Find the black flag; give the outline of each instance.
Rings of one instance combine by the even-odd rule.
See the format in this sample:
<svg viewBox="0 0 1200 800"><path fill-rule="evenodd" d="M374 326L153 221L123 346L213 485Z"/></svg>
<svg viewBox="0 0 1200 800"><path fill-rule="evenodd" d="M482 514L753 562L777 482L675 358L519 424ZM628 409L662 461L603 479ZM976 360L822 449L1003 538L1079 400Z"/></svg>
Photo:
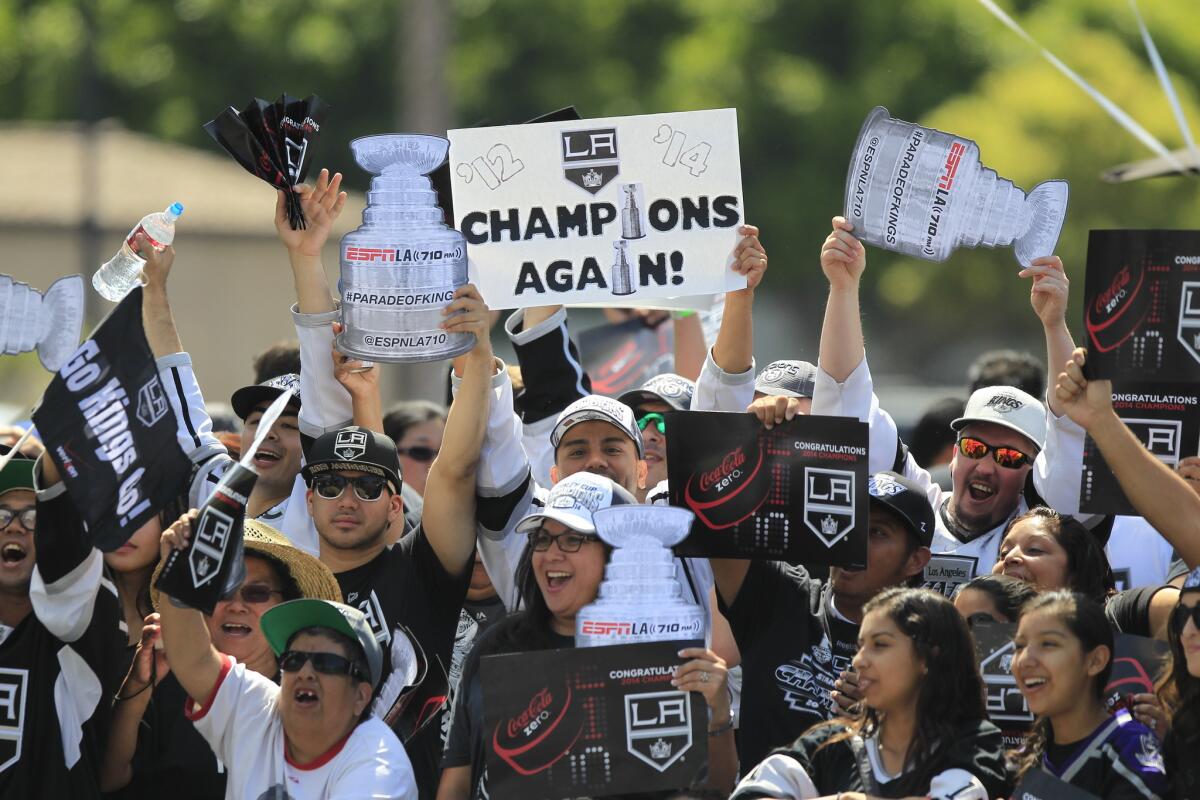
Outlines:
<svg viewBox="0 0 1200 800"><path fill-rule="evenodd" d="M72 502L85 522L94 547L106 552L119 548L138 529L185 490L192 465L176 440L177 421L161 382L155 360L143 331L141 313L142 287L135 287L66 361L52 381L32 417L40 435L63 478Z"/></svg>

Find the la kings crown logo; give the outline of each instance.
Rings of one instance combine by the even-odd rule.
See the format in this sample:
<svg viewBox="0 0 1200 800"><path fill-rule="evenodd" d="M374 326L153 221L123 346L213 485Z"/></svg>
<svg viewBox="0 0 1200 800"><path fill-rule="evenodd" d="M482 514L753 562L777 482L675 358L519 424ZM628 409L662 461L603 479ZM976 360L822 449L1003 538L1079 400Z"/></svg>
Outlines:
<svg viewBox="0 0 1200 800"><path fill-rule="evenodd" d="M28 682L28 671L23 669L0 668L0 773L17 763L21 757L26 699Z"/></svg>
<svg viewBox="0 0 1200 800"><path fill-rule="evenodd" d="M667 691L625 695L624 699L627 751L659 772L664 772L683 757L692 745L692 721L688 692Z"/></svg>
<svg viewBox="0 0 1200 800"><path fill-rule="evenodd" d="M1181 294L1177 338L1191 357L1200 363L1200 282L1185 281L1181 285Z"/></svg>
<svg viewBox="0 0 1200 800"><path fill-rule="evenodd" d="M205 508L196 523L195 543L188 557L193 585L199 587L209 583L219 572L224 559L229 537L235 523L234 517L210 505Z"/></svg>
<svg viewBox="0 0 1200 800"><path fill-rule="evenodd" d="M562 163L565 178L594 196L599 192L619 174L619 166L616 128L604 128L561 132Z"/></svg>
<svg viewBox="0 0 1200 800"><path fill-rule="evenodd" d="M363 431L346 429L338 432L334 444L334 452L341 458L353 461L361 457L366 453L367 445L367 434Z"/></svg>
<svg viewBox="0 0 1200 800"><path fill-rule="evenodd" d="M853 530L855 522L854 490L855 484L855 474L851 471L809 467L804 468L804 518L806 526L830 549Z"/></svg>

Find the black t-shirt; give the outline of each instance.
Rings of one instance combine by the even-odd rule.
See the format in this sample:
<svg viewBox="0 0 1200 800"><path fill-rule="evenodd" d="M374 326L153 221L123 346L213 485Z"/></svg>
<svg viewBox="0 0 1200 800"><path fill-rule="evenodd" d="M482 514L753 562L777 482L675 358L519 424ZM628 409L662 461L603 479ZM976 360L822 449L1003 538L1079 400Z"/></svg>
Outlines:
<svg viewBox="0 0 1200 800"><path fill-rule="evenodd" d="M1120 592L1108 599L1105 604L1105 612L1110 624L1117 632L1153 638L1154 633L1151 629L1150 618L1150 610L1151 602L1155 594L1166 587L1160 586L1145 586Z"/></svg>
<svg viewBox="0 0 1200 800"><path fill-rule="evenodd" d="M956 735L948 741L939 741L928 763L920 772L908 771L885 782L879 782L870 761L869 744L860 739L854 744L845 739L829 743L835 735L847 733L847 727L839 722L817 728L799 738L787 748L777 750L773 758L783 756L789 759L776 765L776 770L786 774L792 766L805 772L813 782L821 796L850 792L862 792L868 795L889 798L927 795L934 776L952 769L963 769L979 780L987 790L989 797L1006 796L1010 787L1000 731L987 720L962 722L956 729ZM763 776L764 780L749 780L733 794L731 800L744 800L781 796L770 790L771 776Z"/></svg>
<svg viewBox="0 0 1200 800"><path fill-rule="evenodd" d="M14 627L0 629L0 798L54 798L99 798L99 766L104 753L111 697L119 684L125 636L119 629L120 607L111 585L100 581L99 553L94 551L68 495L64 492L53 499L37 502L36 563L44 590L35 601L35 610Z"/></svg>
<svg viewBox="0 0 1200 800"><path fill-rule="evenodd" d="M503 602L497 595L480 602L465 602L460 614L453 650L449 678L449 690L448 713L443 714L441 722L443 747L447 743L456 700L466 659L475 641L488 629L505 616L506 612Z"/></svg>
<svg viewBox="0 0 1200 800"><path fill-rule="evenodd" d="M743 677L738 743L740 763L746 771L763 759L771 750L792 741L811 726L832 717L832 701L830 693L841 672L850 670L857 647L858 625L839 618L832 610L828 585L811 578L804 569L781 562L753 561L732 606L720 602L741 653Z"/></svg>
<svg viewBox="0 0 1200 800"><path fill-rule="evenodd" d="M469 585L472 563L468 560L458 576L448 573L432 548L421 526L417 527L366 565L336 574L345 602L362 610L366 615L384 651L383 687L390 673L392 632L397 624L407 627L422 647L429 665L427 676L408 707L419 713L414 720L405 719L404 730L397 730L412 764L420 798L433 798L436 792L441 743L439 718L447 696L447 682L460 611Z"/></svg>
<svg viewBox="0 0 1200 800"><path fill-rule="evenodd" d="M486 752L484 734L484 700L479 668L481 658L486 655L574 647L574 638L550 632L548 636L536 640L521 636L521 613L503 619L479 635L465 660L458 698L454 704L453 719L442 763L442 768L471 766L471 800L487 800Z"/></svg>
<svg viewBox="0 0 1200 800"><path fill-rule="evenodd" d="M1176 729L1172 728L1168 732L1163 742L1163 756L1166 775L1171 788L1170 797L1174 800L1192 800L1200 797L1200 765L1194 755L1200 752L1200 734L1188 736L1185 740Z"/></svg>

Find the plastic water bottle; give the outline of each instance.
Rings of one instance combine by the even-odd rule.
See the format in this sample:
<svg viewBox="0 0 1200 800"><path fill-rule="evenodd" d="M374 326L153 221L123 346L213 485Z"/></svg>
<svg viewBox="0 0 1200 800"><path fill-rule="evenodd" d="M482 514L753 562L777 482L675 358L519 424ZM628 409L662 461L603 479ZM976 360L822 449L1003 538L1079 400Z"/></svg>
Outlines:
<svg viewBox="0 0 1200 800"><path fill-rule="evenodd" d="M160 252L173 242L175 231L175 222L183 212L183 206L177 201L164 211L147 215L130 232L117 254L94 273L92 281L93 286L102 297L113 302L119 301L138 283L145 261L136 250L135 236L140 232L144 234L155 249Z"/></svg>

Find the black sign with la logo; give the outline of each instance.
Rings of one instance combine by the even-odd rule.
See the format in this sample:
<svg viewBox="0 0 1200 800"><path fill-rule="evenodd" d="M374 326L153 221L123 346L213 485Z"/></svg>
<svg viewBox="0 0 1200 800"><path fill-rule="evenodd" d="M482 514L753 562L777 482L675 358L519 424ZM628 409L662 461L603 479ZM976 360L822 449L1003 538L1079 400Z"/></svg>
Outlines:
<svg viewBox="0 0 1200 800"><path fill-rule="evenodd" d="M0 668L0 773L17 763L21 756L28 681L28 671L24 669Z"/></svg>
<svg viewBox="0 0 1200 800"><path fill-rule="evenodd" d="M616 128L603 128L561 132L562 163L566 179L593 195L599 192L619 174L618 146Z"/></svg>

